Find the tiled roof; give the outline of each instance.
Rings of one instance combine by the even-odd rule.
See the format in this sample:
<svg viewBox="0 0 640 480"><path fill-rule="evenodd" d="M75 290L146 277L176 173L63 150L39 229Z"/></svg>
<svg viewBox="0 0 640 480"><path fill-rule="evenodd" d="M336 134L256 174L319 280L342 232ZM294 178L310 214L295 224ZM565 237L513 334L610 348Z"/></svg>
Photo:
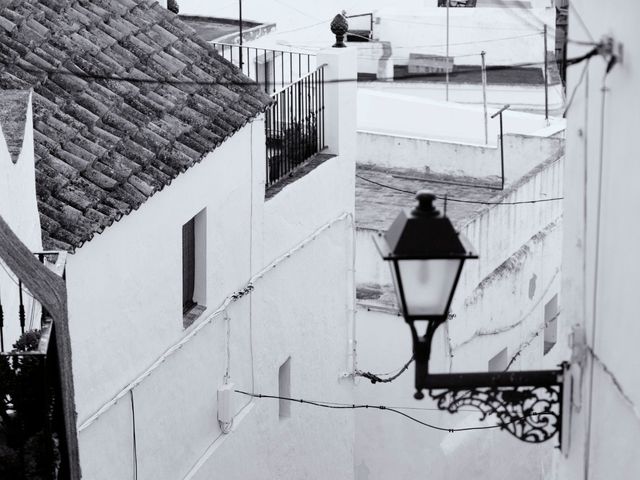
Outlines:
<svg viewBox="0 0 640 480"><path fill-rule="evenodd" d="M473 177L451 176L440 174L431 174L427 179L422 171L399 168L390 168L368 165L358 165L356 183L356 226L360 228L382 231L387 230L401 209L411 209L415 203L415 194L402 192L416 192L423 189L429 190L440 197L446 195L450 197L482 202L496 202L509 190L501 191L482 187L487 185L486 178L481 181ZM448 202L446 211L448 216L457 227L463 226L475 217L478 213L487 208L485 204ZM500 187L500 178L494 177L492 185ZM438 209L443 210L443 202L439 199L436 203ZM380 185L386 185L393 188L386 188Z"/></svg>
<svg viewBox="0 0 640 480"><path fill-rule="evenodd" d="M73 250L140 205L179 174L196 163L265 108L270 99L246 77L222 58L175 15L150 0L0 0L0 89L35 89L33 97L37 195L45 247ZM114 76L161 81L133 82L103 78ZM55 73L68 70L76 75Z"/></svg>
<svg viewBox="0 0 640 480"><path fill-rule="evenodd" d="M13 163L16 163L21 152L24 139L24 133L29 97L29 91L21 90L5 90L0 93L0 126Z"/></svg>

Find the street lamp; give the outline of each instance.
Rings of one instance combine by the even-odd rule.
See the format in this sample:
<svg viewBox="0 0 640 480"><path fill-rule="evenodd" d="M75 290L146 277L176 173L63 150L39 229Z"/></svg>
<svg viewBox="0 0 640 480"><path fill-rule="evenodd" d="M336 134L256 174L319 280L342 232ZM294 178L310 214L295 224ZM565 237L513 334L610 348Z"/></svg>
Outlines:
<svg viewBox="0 0 640 480"><path fill-rule="evenodd" d="M486 372L435 374L429 373L429 360L434 333L447 319L451 303L465 260L478 258L463 235L458 234L448 218L434 207L435 196L425 190L417 194L418 205L409 212L402 211L385 234L375 239L382 258L390 264L399 305L403 315L411 330L416 373L415 377L416 399L424 399L423 390L427 390L430 397L436 401L438 408L454 413L461 408L472 406L481 410L483 420L487 415L496 415L499 426L523 441L534 443L543 442L554 436L561 428L561 411L563 379L567 367L564 363L558 370ZM425 334L419 334L417 324L426 322Z"/></svg>

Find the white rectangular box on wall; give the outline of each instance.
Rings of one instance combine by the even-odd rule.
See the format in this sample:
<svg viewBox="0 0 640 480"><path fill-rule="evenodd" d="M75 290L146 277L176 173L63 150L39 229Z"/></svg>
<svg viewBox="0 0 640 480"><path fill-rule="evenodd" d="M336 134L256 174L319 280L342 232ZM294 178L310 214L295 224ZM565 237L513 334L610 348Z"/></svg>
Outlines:
<svg viewBox="0 0 640 480"><path fill-rule="evenodd" d="M221 424L221 427L225 425L230 426L233 420L233 395L235 386L232 382L219 387L217 394L218 416L218 420ZM226 429L224 427L222 432L227 433Z"/></svg>

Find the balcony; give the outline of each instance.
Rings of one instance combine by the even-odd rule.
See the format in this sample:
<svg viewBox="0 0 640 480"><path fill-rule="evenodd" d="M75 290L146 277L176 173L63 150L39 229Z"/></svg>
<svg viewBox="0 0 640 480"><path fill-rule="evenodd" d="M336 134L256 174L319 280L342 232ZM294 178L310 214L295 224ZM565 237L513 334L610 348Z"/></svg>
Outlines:
<svg viewBox="0 0 640 480"><path fill-rule="evenodd" d="M273 95L274 103L270 105L265 113L266 153L266 185L267 189L283 179L292 175L312 157L325 148L324 83L325 65L321 65L315 70L309 73L291 85L279 91Z"/></svg>
<svg viewBox="0 0 640 480"><path fill-rule="evenodd" d="M70 389L64 384L70 380L70 369L64 372L61 366L71 358L61 359L60 354L66 351L59 346L60 338L54 318L66 311L63 283L55 280L64 278L66 253L48 251L34 254L38 261L34 261L24 245L7 230L3 221L0 225L0 333L0 478L48 480L78 478L69 460L71 451L75 451L75 428L68 427L76 422L73 415L64 413L74 411L69 401ZM46 306L52 310L52 316Z"/></svg>
<svg viewBox="0 0 640 480"><path fill-rule="evenodd" d="M275 95L277 91L285 88L311 73L316 69L316 55L290 51L278 50L218 42L209 42L221 56L242 70L244 74L261 85L266 93Z"/></svg>

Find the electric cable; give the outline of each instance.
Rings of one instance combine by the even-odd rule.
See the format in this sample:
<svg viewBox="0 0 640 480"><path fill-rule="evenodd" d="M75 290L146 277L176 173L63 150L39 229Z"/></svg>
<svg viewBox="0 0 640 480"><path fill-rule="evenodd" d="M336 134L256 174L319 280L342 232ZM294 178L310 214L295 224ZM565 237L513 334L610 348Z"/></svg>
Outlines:
<svg viewBox="0 0 640 480"><path fill-rule="evenodd" d="M479 40L464 42L453 43L449 43L449 46L470 45L481 43L491 43L500 41L511 40L536 36L542 35L544 33L541 31L538 32L515 36L501 37L493 39ZM448 45L445 43L443 44L431 44L415 45L393 46L391 47L395 50L401 49L416 48L439 47L445 47ZM359 50L364 50L372 48L378 48L373 46L371 47L364 46L359 48Z"/></svg>
<svg viewBox="0 0 640 480"><path fill-rule="evenodd" d="M451 201L460 203L464 203L486 205L514 205L531 204L563 200L565 197L556 197L544 199L538 199L509 202L493 202L456 198L445 196L435 195L436 199ZM356 174L356 177L368 182L379 186L385 188L408 194L415 195L418 191L412 191L399 188L378 182L360 175ZM426 178L425 181L429 181Z"/></svg>
<svg viewBox="0 0 640 480"><path fill-rule="evenodd" d="M389 375L387 374L375 374L370 372L366 372L356 369L354 375L366 378L370 380L372 384L381 383L389 383L393 381L403 374L414 360L413 354L407 363L402 367L401 367L399 371L393 375L387 378L383 378L378 375Z"/></svg>
<svg viewBox="0 0 640 480"><path fill-rule="evenodd" d="M282 0L274 0L279 4L299 13L309 18L316 20L320 20L318 17L314 16L287 3ZM322 24L323 23L327 20L322 20Z"/></svg>
<svg viewBox="0 0 640 480"><path fill-rule="evenodd" d="M287 33L290 33L315 27L325 23L328 23L332 20L330 19L326 20L323 20L316 23L312 24L287 30L274 32L275 36Z"/></svg>
<svg viewBox="0 0 640 480"><path fill-rule="evenodd" d="M592 307L591 315L592 319L591 332L591 345L587 345L594 355L595 353L597 330L598 298L600 283L599 273L600 268L601 246L600 248L603 193L604 152L606 107L606 97L608 90L606 82L609 72L608 68L603 75L601 90L600 131L600 137L598 163L597 200L595 216L595 239L594 250L595 254L593 280ZM589 389L588 416L585 443L586 478L590 478L588 474L590 465L589 460L591 453L592 422L593 408L594 374L595 371L593 359L590 364L589 383Z"/></svg>
<svg viewBox="0 0 640 480"><path fill-rule="evenodd" d="M587 60L582 71L578 81L575 85L570 96L562 116L565 118L572 104L578 89L584 80L589 66L589 60Z"/></svg>
<svg viewBox="0 0 640 480"><path fill-rule="evenodd" d="M115 405L124 397L151 375L168 359L194 338L201 331L216 320L231 304L248 295L253 291L255 283L272 270L278 267L295 253L317 239L324 232L335 224L347 220L352 224L353 220L353 214L349 212L344 213L325 224L292 248L272 261L249 279L242 288L226 296L216 309L194 324L191 330L165 350L152 364L132 381L122 388L109 400L104 403L92 414L81 423L79 421L78 432L81 432L90 426Z"/></svg>
<svg viewBox="0 0 640 480"><path fill-rule="evenodd" d="M459 24L450 24L449 28L470 29L480 30L488 28L492 30L517 31L531 31L532 29L539 30L539 28L506 27L501 27L493 26L489 27L484 25L476 25L478 26ZM385 17L382 21L388 21L406 24L411 24L433 26L444 28L446 28L446 23L444 24L427 22L405 20L389 17Z"/></svg>
<svg viewBox="0 0 640 480"><path fill-rule="evenodd" d="M531 20L538 22L543 25L538 25L538 27L544 25L544 21L539 18L528 11L529 9L520 4L513 5L509 5L503 0L498 0L498 3L502 5L502 9L504 10L518 20L525 23L533 28L537 27ZM524 18L526 17L521 15L517 12L521 12L528 15L529 18Z"/></svg>
<svg viewBox="0 0 640 480"><path fill-rule="evenodd" d="M590 31L587 27L580 14L576 8L574 4L573 0L568 1L569 5L569 9L571 9L578 20L584 31L590 39L592 41L594 41L594 38Z"/></svg>
<svg viewBox="0 0 640 480"><path fill-rule="evenodd" d="M134 480L137 480L138 476L138 465L137 446L136 429L135 406L134 395L133 390L130 390L130 400L132 420L132 446L133 476Z"/></svg>
<svg viewBox="0 0 640 480"><path fill-rule="evenodd" d="M359 409L367 409L388 411L404 417L414 422L431 429L452 433L466 431L496 429L496 428L503 429L508 425L513 423L524 422L528 417L535 416L546 415L544 412L536 413L526 416L518 417L509 422L494 425L454 428L437 426L420 420L393 407L389 407L384 405L353 404L318 401L299 399L288 397L247 392L235 389L234 392L255 398L261 398L282 400L330 409L350 409L354 410Z"/></svg>
<svg viewBox="0 0 640 480"><path fill-rule="evenodd" d="M18 68L24 71L37 74L57 75L68 76L84 79L95 80L125 82L136 84L192 85L207 86L227 86L231 85L244 86L258 86L266 83L249 79L240 81L233 80L213 81L183 80L175 79L141 78L108 74L82 73L54 68L35 67L22 65ZM505 65L487 66L487 71L496 71L535 66L540 66L545 62L525 62L521 63ZM570 66L586 60L600 53L600 44L584 55L567 60L566 65ZM411 74L408 78L417 79L443 76L441 72L427 72L416 74ZM354 82L358 82L358 78L338 78L340 79L324 80L325 84ZM478 67L457 70L455 73L478 72ZM14 64L4 60L0 60L0 65L10 66ZM4 70L0 70L0 75L4 74ZM384 80L376 80L381 82Z"/></svg>

